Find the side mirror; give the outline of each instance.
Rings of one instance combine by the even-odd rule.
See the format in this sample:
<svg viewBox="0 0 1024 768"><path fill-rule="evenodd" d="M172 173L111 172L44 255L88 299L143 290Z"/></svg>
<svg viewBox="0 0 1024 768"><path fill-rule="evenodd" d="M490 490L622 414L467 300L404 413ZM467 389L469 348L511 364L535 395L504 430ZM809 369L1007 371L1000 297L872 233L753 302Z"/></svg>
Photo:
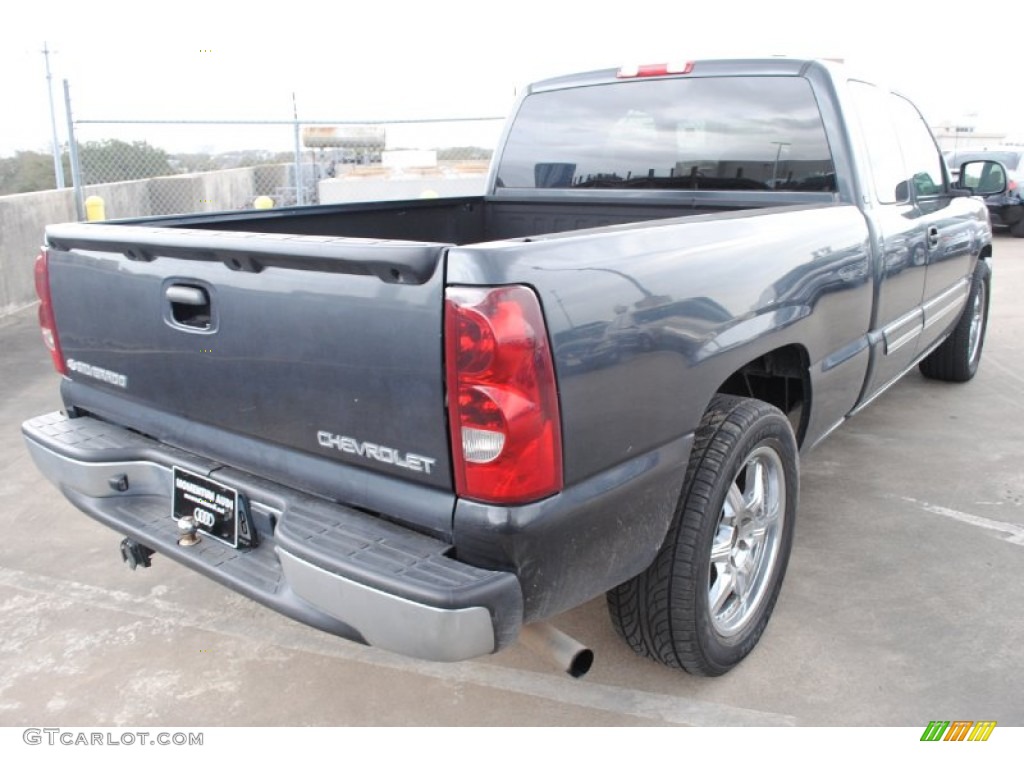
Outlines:
<svg viewBox="0 0 1024 768"><path fill-rule="evenodd" d="M997 195L1007 190L1007 172L1001 163L995 161L979 160L963 163L960 168L959 177L955 185L957 188L966 190L971 194L981 196Z"/></svg>

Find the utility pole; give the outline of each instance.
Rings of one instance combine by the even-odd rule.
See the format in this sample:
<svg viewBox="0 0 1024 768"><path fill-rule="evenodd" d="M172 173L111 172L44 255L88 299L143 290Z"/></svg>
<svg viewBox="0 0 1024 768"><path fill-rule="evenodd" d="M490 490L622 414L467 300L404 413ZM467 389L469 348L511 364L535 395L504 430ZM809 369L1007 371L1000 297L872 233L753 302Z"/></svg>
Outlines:
<svg viewBox="0 0 1024 768"><path fill-rule="evenodd" d="M71 107L69 84L68 79L63 79L63 86L69 138L69 157L77 216L80 222L86 219L84 204L84 196L82 184L81 171L77 148L77 142L74 132L74 124Z"/></svg>
<svg viewBox="0 0 1024 768"><path fill-rule="evenodd" d="M52 77L50 67L50 51L48 47L48 43L44 42L43 52L46 65L46 74L51 122L52 148L55 174L56 188L63 189L65 185L62 162L60 145L58 137L53 94L52 89Z"/></svg>

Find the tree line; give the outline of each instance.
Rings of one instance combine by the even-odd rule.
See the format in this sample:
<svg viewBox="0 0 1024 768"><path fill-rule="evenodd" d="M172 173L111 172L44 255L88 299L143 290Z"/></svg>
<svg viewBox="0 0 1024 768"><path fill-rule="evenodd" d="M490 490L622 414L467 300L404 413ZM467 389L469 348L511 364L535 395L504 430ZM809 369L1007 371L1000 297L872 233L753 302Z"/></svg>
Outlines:
<svg viewBox="0 0 1024 768"><path fill-rule="evenodd" d="M235 152L213 155L206 153L171 154L144 141L129 142L113 139L83 142L78 145L80 167L84 184L97 184L255 165L265 163L288 161L290 154L256 150ZM34 151L18 151L11 157L0 157L0 195L14 194L54 189L56 185L53 157L50 153ZM62 158L65 186L71 186L70 155L65 151Z"/></svg>
<svg viewBox="0 0 1024 768"><path fill-rule="evenodd" d="M143 141L129 142L111 139L107 140L85 142L79 145L79 160L85 183L102 183L166 175L173 172L170 158L168 153ZM0 194L14 194L52 189L56 187L53 154L33 151L18 151L13 156L0 158ZM65 183L70 187L71 177L69 154L65 151L62 158Z"/></svg>

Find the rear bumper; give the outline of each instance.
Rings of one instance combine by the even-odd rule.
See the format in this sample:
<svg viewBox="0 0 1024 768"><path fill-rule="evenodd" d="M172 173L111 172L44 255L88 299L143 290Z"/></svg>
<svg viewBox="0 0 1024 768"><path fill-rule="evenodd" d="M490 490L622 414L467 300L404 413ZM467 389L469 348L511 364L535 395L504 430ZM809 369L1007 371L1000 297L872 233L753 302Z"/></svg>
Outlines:
<svg viewBox="0 0 1024 768"><path fill-rule="evenodd" d="M437 661L457 661L492 653L514 642L523 623L523 598L519 582L512 573L471 566L447 557L450 545L357 510L284 487L163 444L90 417L71 419L58 412L26 421L21 428L29 450L39 469L74 505L97 520L144 545L290 617L325 631L411 657ZM236 488L247 500L260 541L256 547L237 550L205 537L193 547L179 547L176 521L171 516L172 466L180 466Z"/></svg>

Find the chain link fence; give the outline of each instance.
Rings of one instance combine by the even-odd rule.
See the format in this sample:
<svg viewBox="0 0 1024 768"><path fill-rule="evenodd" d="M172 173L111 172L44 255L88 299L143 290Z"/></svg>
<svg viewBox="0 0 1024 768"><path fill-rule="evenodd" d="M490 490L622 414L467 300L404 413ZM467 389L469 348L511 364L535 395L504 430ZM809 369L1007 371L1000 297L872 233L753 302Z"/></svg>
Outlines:
<svg viewBox="0 0 1024 768"><path fill-rule="evenodd" d="M94 208L84 202L91 197L101 197L106 219L344 202L483 194L488 165L503 123L503 118L467 119L389 122L303 121L199 121L185 122L78 120L74 123L72 173L77 200L83 216Z"/></svg>

